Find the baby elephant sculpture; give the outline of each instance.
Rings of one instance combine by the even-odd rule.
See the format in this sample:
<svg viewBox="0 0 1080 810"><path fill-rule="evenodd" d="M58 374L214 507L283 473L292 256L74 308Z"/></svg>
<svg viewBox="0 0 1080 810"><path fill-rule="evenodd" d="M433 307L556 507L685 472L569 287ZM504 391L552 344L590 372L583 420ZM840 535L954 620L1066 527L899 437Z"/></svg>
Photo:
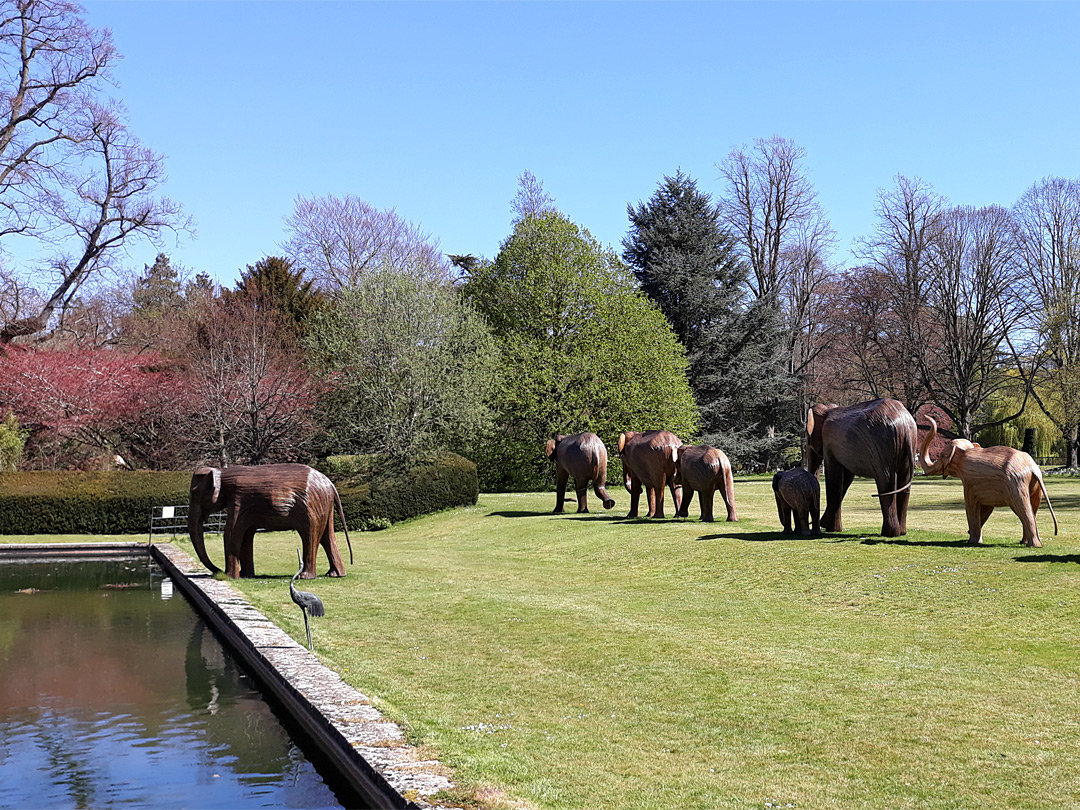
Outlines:
<svg viewBox="0 0 1080 810"><path fill-rule="evenodd" d="M803 468L796 468L774 474L772 484L779 517L784 534L792 533L792 518L794 514L794 531L802 535L820 535L819 519L820 509L820 485L817 477Z"/></svg>
<svg viewBox="0 0 1080 810"><path fill-rule="evenodd" d="M681 487L675 481L675 466L682 442L676 435L668 431L653 431L641 432L629 431L619 435L618 448L623 464L625 487L630 494L631 500L628 518L637 517L641 492L644 486L647 492L648 508L647 517L664 518L664 487L669 485L677 514L681 505Z"/></svg>
<svg viewBox="0 0 1080 810"><path fill-rule="evenodd" d="M296 530L301 536L303 547L302 579L315 579L317 550L321 544L330 564L329 577L345 577L345 569L337 547L334 529L334 511L335 505L342 519L352 562L352 550L339 495L333 483L323 474L303 464L273 464L260 466L203 467L196 470L191 479L188 527L193 546L200 560L212 572L220 571L207 556L203 533L203 520L206 514L227 510L224 532L225 574L231 578L255 576L253 560L253 541L257 528L273 530Z"/></svg>
<svg viewBox="0 0 1080 810"><path fill-rule="evenodd" d="M920 452L921 465L926 474L959 477L963 482L970 544L982 544L982 528L996 506L1009 506L1019 518L1023 528L1022 544L1026 546L1041 547L1036 518L1043 497L1053 517L1055 536L1058 532L1056 516L1045 489L1040 468L1028 453L1004 446L984 448L965 439L953 439L936 462L928 458L929 447L937 432L936 422L930 417L930 431L923 441Z"/></svg>
<svg viewBox="0 0 1080 810"><path fill-rule="evenodd" d="M596 495L601 499L604 509L614 509L615 503L605 489L607 470L607 451L603 442L595 433L585 432L568 436L560 435L546 443L546 456L556 463L557 483L557 500L554 514L564 513L565 489L569 477L573 476L578 502L577 513L588 513L587 498L588 486L591 480Z"/></svg>
<svg viewBox="0 0 1080 810"><path fill-rule="evenodd" d="M676 482L681 483L683 488L682 501L676 513L676 517L688 517L689 507L695 491L699 493L701 520L705 522L713 522L714 494L719 491L726 506L728 522L737 522L734 497L733 478L729 459L721 450L707 445L685 446L679 448L676 463Z"/></svg>

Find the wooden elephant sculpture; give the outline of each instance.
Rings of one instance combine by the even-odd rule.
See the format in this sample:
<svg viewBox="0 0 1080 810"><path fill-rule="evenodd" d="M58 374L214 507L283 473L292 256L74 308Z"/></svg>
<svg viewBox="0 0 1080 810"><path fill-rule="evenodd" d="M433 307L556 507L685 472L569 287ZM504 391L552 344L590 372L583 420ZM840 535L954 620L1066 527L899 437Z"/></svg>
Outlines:
<svg viewBox="0 0 1080 810"><path fill-rule="evenodd" d="M556 476L557 500L554 514L564 513L565 488L569 478L573 476L578 503L577 513L588 513L587 497L588 485L592 482L595 494L601 499L604 509L614 509L615 502L606 491L607 463L608 458L606 447L603 442L595 433L584 432L567 436L559 435L546 443L546 456L556 463Z"/></svg>
<svg viewBox="0 0 1080 810"><path fill-rule="evenodd" d="M1018 517L1023 528L1022 541L1024 546L1041 547L1036 518L1039 507L1044 497L1053 519L1055 536L1058 531L1056 516L1046 491L1040 467L1028 453L1004 446L984 448L966 439L954 438L935 462L928 458L929 448L937 433L937 423L930 417L930 431L924 439L920 451L921 466L926 474L959 477L963 483L970 544L982 544L982 529L995 507L1008 505Z"/></svg>
<svg viewBox="0 0 1080 810"><path fill-rule="evenodd" d="M815 476L825 462L826 506L820 525L825 531L840 531L842 527L841 505L855 475L875 479L883 518L881 534L887 538L906 534L907 509L914 472L917 431L915 420L902 403L893 399L878 399L844 407L833 405L815 405L808 411L806 428L808 436L807 467Z"/></svg>
<svg viewBox="0 0 1080 810"><path fill-rule="evenodd" d="M772 483L779 518L785 535L793 532L792 519L794 515L794 531L804 536L821 534L819 522L820 508L820 485L817 477L802 467L775 473Z"/></svg>
<svg viewBox="0 0 1080 810"><path fill-rule="evenodd" d="M681 505L681 486L675 482L675 465L682 442L675 434L664 430L641 432L630 431L620 434L617 448L622 459L624 474L624 484L631 497L630 509L627 518L638 517L640 496L643 486L647 491L648 508L647 517L664 518L664 486L670 487L677 513Z"/></svg>
<svg viewBox="0 0 1080 810"><path fill-rule="evenodd" d="M713 522L714 494L719 491L727 509L727 522L737 522L732 472L729 460L724 452L708 445L688 446L679 447L676 463L676 482L682 484L682 498L676 517L688 517L689 508L695 492L699 494L701 521Z"/></svg>
<svg viewBox="0 0 1080 810"><path fill-rule="evenodd" d="M330 564L328 576L340 577L346 574L337 546L334 528L334 511L335 505L343 523L352 563L352 549L338 491L326 476L310 467L300 464L273 464L260 466L200 467L192 476L189 501L188 528L195 551L202 563L212 572L220 571L206 553L202 522L207 514L227 510L224 532L225 574L231 578L255 576L253 560L253 542L256 529L295 530L301 535L303 549L302 579L316 578L316 551L321 544Z"/></svg>

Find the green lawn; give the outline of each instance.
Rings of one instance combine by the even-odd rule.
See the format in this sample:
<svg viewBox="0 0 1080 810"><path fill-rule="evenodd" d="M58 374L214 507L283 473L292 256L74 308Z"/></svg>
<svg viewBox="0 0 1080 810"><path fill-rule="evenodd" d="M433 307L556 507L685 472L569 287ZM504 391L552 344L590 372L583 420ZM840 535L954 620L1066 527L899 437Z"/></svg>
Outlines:
<svg viewBox="0 0 1080 810"><path fill-rule="evenodd" d="M1080 804L1080 479L1050 478L1047 483L1063 531L1056 538L1045 506L1039 520L1045 548L1022 548L1019 524L1010 511L998 509L986 527L986 547L968 547L959 481L916 479L906 538L879 538L880 516L869 481L858 480L845 501L846 532L818 539L780 536L768 478L736 479L739 524L622 519L629 497L620 490L616 512L553 516L554 494L484 495L477 506L420 518L380 532L352 535L358 560L344 580L317 579L302 586L321 595L329 615L312 623L318 653L445 762L482 803L542 808L1045 808ZM287 577L295 571L295 533L257 536L256 568L262 578L239 583L254 603L302 640L303 620L288 598Z"/></svg>

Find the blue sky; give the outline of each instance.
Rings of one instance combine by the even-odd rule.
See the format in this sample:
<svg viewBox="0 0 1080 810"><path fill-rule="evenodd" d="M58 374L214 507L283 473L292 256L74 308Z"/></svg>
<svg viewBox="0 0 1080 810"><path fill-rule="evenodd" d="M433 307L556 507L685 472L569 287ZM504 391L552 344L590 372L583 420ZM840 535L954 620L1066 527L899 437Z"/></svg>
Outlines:
<svg viewBox="0 0 1080 810"><path fill-rule="evenodd" d="M174 261L231 285L242 267L278 251L296 195L352 194L421 224L449 252L494 256L510 229L510 207L520 173L532 170L565 214L616 249L627 230L626 204L648 199L660 179L682 167L711 195L723 191L717 166L733 148L776 133L806 149L805 167L839 238L836 263L849 264L851 242L873 228L875 195L898 173L921 177L956 204L1010 204L1044 175L1080 176L1078 3L874 2L636 3L120 2L87 2L89 24L110 28L124 58L115 72L133 131L167 160L167 191L196 221L197 237L166 248ZM154 248L143 245L130 256L133 268L153 261Z"/></svg>

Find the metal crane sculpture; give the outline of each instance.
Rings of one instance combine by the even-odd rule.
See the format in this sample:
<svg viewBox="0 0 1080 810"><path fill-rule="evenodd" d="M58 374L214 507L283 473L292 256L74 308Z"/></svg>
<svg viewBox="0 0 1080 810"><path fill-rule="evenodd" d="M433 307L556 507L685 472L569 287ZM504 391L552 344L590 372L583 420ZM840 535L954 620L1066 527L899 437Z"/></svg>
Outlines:
<svg viewBox="0 0 1080 810"><path fill-rule="evenodd" d="M303 571L303 562L300 549L297 550L300 568L290 581L290 595L293 602L300 607L303 613L308 646L309 650L313 650L312 637L309 622L309 615L316 617L321 617L325 615L325 608L320 598L313 593L297 590L294 585L295 581Z"/></svg>

